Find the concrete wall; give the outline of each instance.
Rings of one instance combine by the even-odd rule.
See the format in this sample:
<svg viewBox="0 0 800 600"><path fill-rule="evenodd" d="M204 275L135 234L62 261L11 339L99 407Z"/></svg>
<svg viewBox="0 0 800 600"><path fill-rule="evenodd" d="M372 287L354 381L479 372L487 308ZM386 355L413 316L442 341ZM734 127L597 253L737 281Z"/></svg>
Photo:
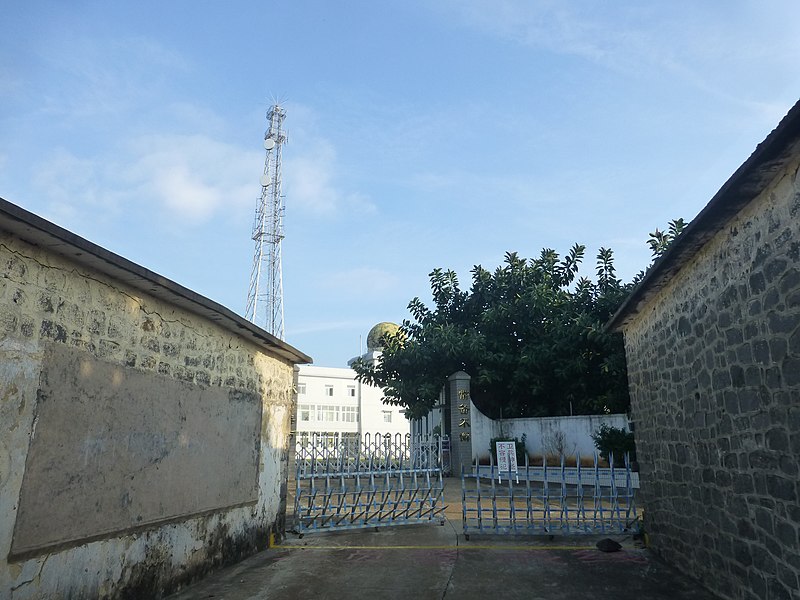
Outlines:
<svg viewBox="0 0 800 600"><path fill-rule="evenodd" d="M628 430L628 418L625 414L527 418L493 420L483 414L473 404L471 408L472 420L473 459L489 459L489 448L491 440L500 436L522 439L523 433L526 437L526 448L529 455L556 454L556 434L562 433L564 455L571 456L577 454L584 456L593 456L597 451L591 436L598 431L602 424Z"/></svg>
<svg viewBox="0 0 800 600"><path fill-rule="evenodd" d="M20 600L50 598L155 598L222 564L231 562L266 546L270 532L282 530L293 365L218 324L114 280L90 268L0 231L0 570L0 598Z"/></svg>
<svg viewBox="0 0 800 600"><path fill-rule="evenodd" d="M797 180L798 159L794 159L751 204L726 224L624 329L646 526L654 550L725 598L798 598L800 567L800 222L800 187Z"/></svg>

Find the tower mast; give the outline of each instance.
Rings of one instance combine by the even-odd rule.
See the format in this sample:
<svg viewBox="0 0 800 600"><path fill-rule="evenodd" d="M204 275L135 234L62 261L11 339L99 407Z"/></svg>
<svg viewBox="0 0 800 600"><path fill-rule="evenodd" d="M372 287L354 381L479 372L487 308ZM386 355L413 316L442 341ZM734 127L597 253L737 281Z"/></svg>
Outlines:
<svg viewBox="0 0 800 600"><path fill-rule="evenodd" d="M257 204L252 235L255 245L255 251L246 308L246 318L280 339L284 340L283 285L282 280L281 243L284 237L283 221L285 210L284 197L281 190L281 163L282 145L288 141L282 126L287 112L278 104L274 104L266 114L269 125L264 137L264 147L266 151L264 170L261 180L261 196Z"/></svg>

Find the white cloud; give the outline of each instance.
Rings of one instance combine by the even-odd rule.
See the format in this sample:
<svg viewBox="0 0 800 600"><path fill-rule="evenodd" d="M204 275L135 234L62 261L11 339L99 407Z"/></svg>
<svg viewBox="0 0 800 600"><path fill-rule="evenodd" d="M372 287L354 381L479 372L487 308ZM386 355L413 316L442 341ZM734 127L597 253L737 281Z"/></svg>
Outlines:
<svg viewBox="0 0 800 600"><path fill-rule="evenodd" d="M260 191L259 174L263 167L259 164L264 160L258 152L243 149L233 145L215 140L203 135L153 135L140 138L133 145L134 158L130 167L124 171L126 179L144 196L163 206L169 211L196 224L205 222L221 211L252 211Z"/></svg>
<svg viewBox="0 0 800 600"><path fill-rule="evenodd" d="M335 155L332 145L326 142L318 142L315 147L309 149L305 155L284 158L284 188L291 193L291 202L303 210L318 215L329 215L335 213L340 203L340 194L332 185Z"/></svg>
<svg viewBox="0 0 800 600"><path fill-rule="evenodd" d="M179 217L190 225L200 225L221 214L242 216L254 210L261 189L259 179L263 159L259 152L247 150L203 135L150 135L139 137L116 151L120 156L112 161L105 156L83 158L61 149L36 168L33 183L42 200L46 202L54 216L65 219L91 209L94 217L111 216L125 203L134 202L138 205L154 205L170 215Z"/></svg>
<svg viewBox="0 0 800 600"><path fill-rule="evenodd" d="M45 199L53 207L61 207L56 212L67 214L72 214L75 207L80 206L98 206L103 205L100 179L99 175L100 167L98 161L78 157L63 149L58 149L50 158L39 165L33 172L32 184L39 195Z"/></svg>
<svg viewBox="0 0 800 600"><path fill-rule="evenodd" d="M375 205L364 195L359 193L341 191L337 178L337 159L334 146L326 140L307 138L304 146L299 147L300 153L285 152L283 160L283 185L287 198L287 207L296 207L302 212L319 217L329 217L340 216L344 213L375 213Z"/></svg>

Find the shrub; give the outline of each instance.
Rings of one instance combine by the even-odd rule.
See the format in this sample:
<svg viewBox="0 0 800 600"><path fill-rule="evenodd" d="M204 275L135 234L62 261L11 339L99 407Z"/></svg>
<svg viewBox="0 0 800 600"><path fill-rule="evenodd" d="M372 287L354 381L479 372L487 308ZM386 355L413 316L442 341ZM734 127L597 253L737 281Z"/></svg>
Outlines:
<svg viewBox="0 0 800 600"><path fill-rule="evenodd" d="M543 446L547 455L566 456L575 454L576 443L572 445L570 450L566 434L560 430L555 430L546 435L543 440Z"/></svg>
<svg viewBox="0 0 800 600"><path fill-rule="evenodd" d="M624 465L624 455L628 454L631 462L636 461L636 454L635 441L633 432L629 432L624 429L602 424L596 433L592 434L592 438L602 458L608 460L611 453L613 456L615 465L618 466Z"/></svg>

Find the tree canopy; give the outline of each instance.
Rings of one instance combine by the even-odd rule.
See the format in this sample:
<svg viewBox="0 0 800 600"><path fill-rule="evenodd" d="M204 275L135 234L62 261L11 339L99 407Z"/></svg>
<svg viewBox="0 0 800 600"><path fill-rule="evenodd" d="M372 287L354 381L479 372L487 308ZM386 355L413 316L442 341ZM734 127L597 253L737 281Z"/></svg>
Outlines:
<svg viewBox="0 0 800 600"><path fill-rule="evenodd" d="M434 306L428 307L417 297L408 306L413 319L404 321L396 333L384 336L382 356L377 363L358 360L353 366L360 380L384 389L384 402L405 407L410 418L424 416L438 401L440 392L449 375L461 369L471 375L471 399L490 417L548 416L626 411L629 406L626 366L621 334L605 332L603 326L628 294L633 284L622 282L616 277L611 249L601 248L596 256L596 279L576 278L586 247L575 244L563 258L553 249L544 249L538 258L528 259L507 252L503 265L491 272L478 265L471 270L472 284L469 290L462 290L455 272L438 268L429 274Z"/></svg>
<svg viewBox="0 0 800 600"><path fill-rule="evenodd" d="M650 246L653 258L658 258L663 255L675 239L681 234L688 224L682 217L669 222L667 230L662 232L657 227L655 231L649 234L648 245Z"/></svg>

